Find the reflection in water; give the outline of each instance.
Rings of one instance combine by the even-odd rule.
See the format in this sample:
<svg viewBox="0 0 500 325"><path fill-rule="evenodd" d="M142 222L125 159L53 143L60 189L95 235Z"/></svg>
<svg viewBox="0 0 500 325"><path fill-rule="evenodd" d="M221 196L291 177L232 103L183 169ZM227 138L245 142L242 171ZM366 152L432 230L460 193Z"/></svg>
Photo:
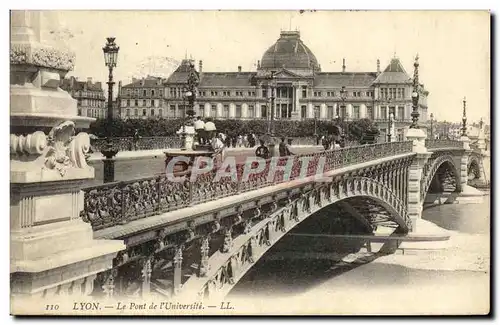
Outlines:
<svg viewBox="0 0 500 325"><path fill-rule="evenodd" d="M413 305L412 313L450 313L487 312L489 304L489 239L490 197L486 196L483 203L466 205L461 204L441 205L424 210L422 217L452 232L448 249L436 251L425 251L404 255L379 256L369 253L357 253L357 259L346 259L346 254L337 250L338 245L329 245L331 254L325 257L324 252L318 259L317 249L313 251L304 243L295 246L303 246L301 254L284 243L275 247L245 275L230 293L230 298L278 299L301 301L342 301L354 299L358 313L379 311L404 313L405 309L392 309L380 306L376 307L382 296L388 295L394 301L407 300L409 291L418 305ZM286 235L284 241L294 239ZM270 309L269 313L277 312Z"/></svg>

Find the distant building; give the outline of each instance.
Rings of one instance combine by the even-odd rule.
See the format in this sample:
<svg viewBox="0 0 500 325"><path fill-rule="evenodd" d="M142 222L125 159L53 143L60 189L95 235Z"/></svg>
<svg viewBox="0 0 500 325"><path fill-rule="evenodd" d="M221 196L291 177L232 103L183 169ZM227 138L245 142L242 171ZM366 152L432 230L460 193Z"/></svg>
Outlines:
<svg viewBox="0 0 500 325"><path fill-rule="evenodd" d="M165 107L164 98L164 85L166 79L148 76L147 78L137 79L133 79L131 84L126 85L122 87L120 81L119 86L118 100L120 105L120 116L125 119L132 118L134 119L139 118L143 119L146 118L163 117L165 116L164 111Z"/></svg>
<svg viewBox="0 0 500 325"><path fill-rule="evenodd" d="M92 83L92 78L88 78L87 81L78 81L78 79L72 76L64 79L61 82L60 88L68 92L73 98L77 100L78 115L83 116L97 118L106 118L106 109L104 93L101 82Z"/></svg>
<svg viewBox="0 0 500 325"><path fill-rule="evenodd" d="M257 71L245 72L239 66L235 72L207 72L203 70L203 62L199 61L197 72L200 80L196 103L194 109L197 115L221 119L267 119L271 112L271 85L275 85L274 118L279 119L299 120L310 119L333 120L337 118L349 120L364 118L372 119L378 126L381 131L381 138L385 138L390 114L393 113L396 133L394 137L400 141L403 137L404 131L411 123L412 100L412 77L407 74L398 58L392 58L385 69L381 71L379 60L375 71L365 72L349 72L343 60L342 72L322 72L320 64L313 53L303 42L298 31L282 31L278 40L263 54L262 58L257 64ZM192 60L185 59L167 80L151 77L134 81L130 84L122 87L120 92L121 104L121 116L125 118L144 118L157 117L174 118L182 116L186 105L183 95L186 86L190 63L195 64ZM429 93L421 83L419 109L420 114L419 122L425 124L427 117L427 98ZM347 97L344 103L339 95L343 86L347 92ZM271 72L274 72L274 80L270 81Z"/></svg>

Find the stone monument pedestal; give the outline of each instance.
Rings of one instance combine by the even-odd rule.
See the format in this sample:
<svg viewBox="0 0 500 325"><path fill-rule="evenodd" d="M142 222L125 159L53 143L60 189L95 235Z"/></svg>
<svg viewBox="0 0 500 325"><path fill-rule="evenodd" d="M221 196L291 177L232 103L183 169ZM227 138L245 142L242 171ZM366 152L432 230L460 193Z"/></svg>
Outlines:
<svg viewBox="0 0 500 325"><path fill-rule="evenodd" d="M52 297L59 296L56 300L61 301L63 296L79 296L92 294L96 274L110 269L117 252L126 248L121 240L94 240L92 226L81 219L80 213L84 207L84 193L80 190L86 180L94 178L94 169L87 165L86 157L90 146L89 134L83 133L75 134L76 129L87 128L94 119L77 115L76 101L66 92L59 88L60 81L74 65L74 55L69 51L44 44L41 27L47 24L58 25L51 13L39 11L11 11L10 88L11 95L10 112L11 131L10 140L10 232L11 236L10 259L10 274L12 302L12 314L19 314L34 308L26 308L26 298L41 298L47 301Z"/></svg>

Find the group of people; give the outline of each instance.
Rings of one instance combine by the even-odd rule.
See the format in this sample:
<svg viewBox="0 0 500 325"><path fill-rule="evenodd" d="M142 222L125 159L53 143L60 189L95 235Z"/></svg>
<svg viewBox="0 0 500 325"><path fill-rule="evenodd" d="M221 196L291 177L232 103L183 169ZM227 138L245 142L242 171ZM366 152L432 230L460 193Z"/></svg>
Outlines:
<svg viewBox="0 0 500 325"><path fill-rule="evenodd" d="M201 145L210 145L211 149L214 151L216 160L222 161L225 156L225 149L231 147L242 147L251 148L255 147L257 138L255 134L241 135L234 137L230 137L223 133L218 133L214 124L212 121L205 122L198 116L194 122L194 126L197 138L197 142ZM265 159L269 159L272 155L269 148L266 144L264 139L259 140L260 145L255 149L255 156ZM283 157L293 155L291 149L292 143L292 139L286 140L283 136L279 145L279 156Z"/></svg>

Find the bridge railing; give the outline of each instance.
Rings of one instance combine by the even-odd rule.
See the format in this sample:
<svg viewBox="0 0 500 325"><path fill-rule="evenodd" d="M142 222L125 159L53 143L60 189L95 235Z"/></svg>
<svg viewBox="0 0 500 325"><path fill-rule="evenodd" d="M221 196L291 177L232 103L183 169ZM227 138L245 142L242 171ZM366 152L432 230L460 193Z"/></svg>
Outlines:
<svg viewBox="0 0 500 325"><path fill-rule="evenodd" d="M441 139L438 139L434 140L426 140L425 143L427 149L435 149L454 148L463 148L463 142L456 140Z"/></svg>
<svg viewBox="0 0 500 325"><path fill-rule="evenodd" d="M164 137L142 137L135 141L133 137L120 137L112 138L113 147L114 147L121 151L149 150L159 149L176 148L180 148L181 144L181 139L177 136L172 136L168 137L162 136ZM101 151L105 144L106 140L105 138L100 138L91 140L92 151L96 152Z"/></svg>
<svg viewBox="0 0 500 325"><path fill-rule="evenodd" d="M236 165L236 177L231 176L217 177L215 170L197 176L195 181L190 181L189 176L182 182L170 180L166 174L140 179L105 184L84 189L84 209L81 214L84 221L91 223L94 230L101 229L143 218L241 193L251 191L256 189L321 173L317 167L323 165L323 172L329 171L372 160L412 152L412 142L401 142L383 143L325 151L317 153L278 158L277 166L284 166L292 159L290 177L284 178L285 171L281 170L274 173L269 173L272 160L267 160L264 170L255 174L250 174L247 179L242 178L245 165ZM309 159L307 167L302 172L302 163L306 164ZM323 156L325 163L320 163Z"/></svg>
<svg viewBox="0 0 500 325"><path fill-rule="evenodd" d="M158 149L179 148L181 147L182 142L179 136L160 136L158 137L142 137L136 140L132 137L116 137L112 138L113 147L117 148L120 151L152 150ZM316 139L309 137L300 137L296 138L293 138L293 145L316 145ZM99 152L104 147L106 140L105 138L99 138L97 139L92 139L91 142L92 150L95 152ZM274 142L278 143L280 139L276 137Z"/></svg>

